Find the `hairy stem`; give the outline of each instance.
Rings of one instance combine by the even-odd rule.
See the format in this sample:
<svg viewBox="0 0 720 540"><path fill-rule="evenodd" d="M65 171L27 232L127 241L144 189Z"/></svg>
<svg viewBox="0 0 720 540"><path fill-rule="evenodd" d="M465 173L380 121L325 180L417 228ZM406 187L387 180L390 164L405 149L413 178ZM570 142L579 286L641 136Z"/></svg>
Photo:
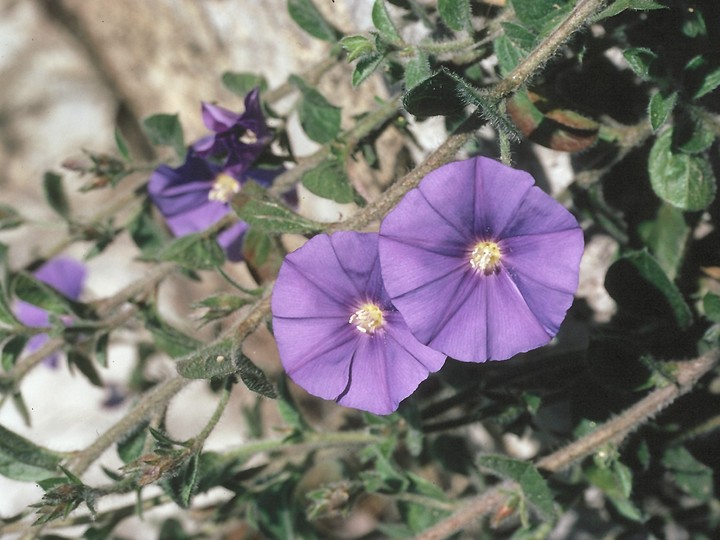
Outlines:
<svg viewBox="0 0 720 540"><path fill-rule="evenodd" d="M564 470L579 460L591 454L604 444L612 443L619 444L633 431L640 427L681 396L691 390L700 378L716 366L720 358L720 350L714 349L693 360L678 362L675 382L653 391L619 416L607 422L594 431L561 449L543 458L536 463L537 467L549 472L556 472ZM470 500L453 514L416 537L416 540L438 540L448 537L496 509L507 497L506 491L511 484L505 482Z"/></svg>

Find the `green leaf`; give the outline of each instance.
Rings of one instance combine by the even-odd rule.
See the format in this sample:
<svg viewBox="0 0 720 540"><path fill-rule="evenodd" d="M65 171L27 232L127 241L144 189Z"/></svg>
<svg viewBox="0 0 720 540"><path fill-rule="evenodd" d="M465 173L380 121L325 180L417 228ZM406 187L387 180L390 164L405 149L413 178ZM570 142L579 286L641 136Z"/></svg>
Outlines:
<svg viewBox="0 0 720 540"><path fill-rule="evenodd" d="M123 159L128 162L132 161L126 140L117 126L114 131L114 137L116 145L118 152Z"/></svg>
<svg viewBox="0 0 720 540"><path fill-rule="evenodd" d="M601 466L596 463L588 467L585 471L586 476L590 482L602 490L608 497L620 513L629 519L636 521L642 521L642 515L639 509L631 502L629 498L632 488L632 473L629 468L617 460L613 460L610 466Z"/></svg>
<svg viewBox="0 0 720 540"><path fill-rule="evenodd" d="M100 388L104 388L104 383L91 359L84 355L74 350L68 351L68 364L71 370L73 366L77 367L80 371L92 385Z"/></svg>
<svg viewBox="0 0 720 540"><path fill-rule="evenodd" d="M297 233L302 234L321 230L322 226L295 213L279 200L268 195L264 189L254 182L250 181L244 185L240 194L233 201L233 208L239 217L250 225L267 233Z"/></svg>
<svg viewBox="0 0 720 540"><path fill-rule="evenodd" d="M61 455L50 451L39 446L0 425L0 474L8 478L21 481L38 481L56 476L58 467L62 459Z"/></svg>
<svg viewBox="0 0 720 540"><path fill-rule="evenodd" d="M147 330L149 330L153 338L155 345L161 350L173 358L178 358L189 354L200 347L200 342L184 333L162 320L153 306L149 306L141 312Z"/></svg>
<svg viewBox="0 0 720 540"><path fill-rule="evenodd" d="M650 152L648 167L652 187L655 193L663 200L683 210L692 211L705 209L713 201L716 191L716 182L710 164L704 156L688 154L674 151L672 146L673 130L669 129L657 138Z"/></svg>
<svg viewBox="0 0 720 540"><path fill-rule="evenodd" d="M210 237L205 233L194 233L175 239L162 250L159 255L159 259L163 261L172 261L192 270L207 270L212 269L222 264L225 260L225 256L222 249L214 238Z"/></svg>
<svg viewBox="0 0 720 540"><path fill-rule="evenodd" d="M280 377L278 384L278 392L279 396L276 404L281 418L287 426L298 432L311 431L311 428L304 418L301 412L298 408L289 390L285 377Z"/></svg>
<svg viewBox="0 0 720 540"><path fill-rule="evenodd" d="M692 323L692 312L677 287L669 279L656 259L645 250L627 253L616 261L607 272L605 283L605 287L612 297L621 305L643 317L654 318L661 316L667 310L681 329L688 328Z"/></svg>
<svg viewBox="0 0 720 540"><path fill-rule="evenodd" d="M163 146L169 146L173 148L179 158L183 159L186 151L184 143L184 139L183 130L177 114L173 115L167 114L157 114L143 119L143 127L152 144Z"/></svg>
<svg viewBox="0 0 720 540"><path fill-rule="evenodd" d="M351 62L363 56L376 52L374 44L366 37L361 35L352 35L344 37L340 41L341 45L347 52L347 61Z"/></svg>
<svg viewBox="0 0 720 540"><path fill-rule="evenodd" d="M372 10L372 21L375 27L384 41L391 44L398 45L402 44L402 39L395 25L392 21L387 11L384 0L375 0Z"/></svg>
<svg viewBox="0 0 720 540"><path fill-rule="evenodd" d="M667 6L659 3L655 0L615 0L612 4L600 12L593 20L598 21L602 19L614 16L628 9L635 10L646 10L667 9Z"/></svg>
<svg viewBox="0 0 720 540"><path fill-rule="evenodd" d="M651 97L648 108L648 112L651 125L653 131L657 131L665 122L674 108L676 103L678 94L677 92L673 92L667 95L660 91L658 91Z"/></svg>
<svg viewBox="0 0 720 540"><path fill-rule="evenodd" d="M683 114L676 121L673 127L672 148L687 154L695 154L700 153L708 149L713 143L715 139L715 133L713 128L699 115L692 111L687 114Z"/></svg>
<svg viewBox="0 0 720 540"><path fill-rule="evenodd" d="M251 90L259 87L261 93L267 90L269 86L265 76L244 72L233 72L227 71L222 74L221 80L224 87L233 93L244 98Z"/></svg>
<svg viewBox="0 0 720 540"><path fill-rule="evenodd" d="M720 85L720 68L716 68L716 69L712 71L705 75L700 86L694 94L692 98L698 99L717 89Z"/></svg>
<svg viewBox="0 0 720 540"><path fill-rule="evenodd" d="M703 310L706 317L711 321L715 323L720 323L720 296L712 293L707 293L703 298Z"/></svg>
<svg viewBox="0 0 720 540"><path fill-rule="evenodd" d="M5 342L2 346L2 351L0 354L2 368L7 372L9 372L15 364L23 350L28 340L28 336L24 335L15 335Z"/></svg>
<svg viewBox="0 0 720 540"><path fill-rule="evenodd" d="M525 58L526 54L516 45L512 41L507 35L503 34L496 39L493 43L495 53L498 59L501 75L506 76Z"/></svg>
<svg viewBox="0 0 720 540"><path fill-rule="evenodd" d="M432 72L430 66L427 54L418 50L416 56L411 59L408 63L405 70L405 87L407 91L413 88L423 81L432 76Z"/></svg>
<svg viewBox="0 0 720 540"><path fill-rule="evenodd" d="M438 9L440 16L445 24L450 28L457 31L470 27L471 19L471 12L469 0L438 0Z"/></svg>
<svg viewBox="0 0 720 540"><path fill-rule="evenodd" d="M4 284L0 281L0 323L9 326L16 326L21 324L15 316L12 310L10 302L8 299Z"/></svg>
<svg viewBox="0 0 720 540"><path fill-rule="evenodd" d="M651 80L654 76L655 65L657 64L658 56L650 49L642 47L630 48L623 51L623 54L630 67L637 76L646 81Z"/></svg>
<svg viewBox="0 0 720 540"><path fill-rule="evenodd" d="M287 4L289 13L292 19L304 30L309 34L319 39L333 43L337 41L340 35L339 31L326 21L311 0L288 0Z"/></svg>
<svg viewBox="0 0 720 540"><path fill-rule="evenodd" d="M434 74L407 91L403 97L403 107L410 113L419 117L442 115L448 115L460 112L464 109L464 104L457 91L457 82L446 71L442 70Z"/></svg>
<svg viewBox="0 0 720 540"><path fill-rule="evenodd" d="M300 122L306 134L314 141L323 144L334 140L340 130L341 114L341 109L331 104L315 89L309 86L297 76L291 76L290 81L298 87L302 94L298 111Z"/></svg>
<svg viewBox="0 0 720 540"><path fill-rule="evenodd" d="M220 294L208 297L192 305L194 309L207 309L206 313L202 315L201 320L206 323L224 318L231 315L241 308L253 301L236 294Z"/></svg>
<svg viewBox="0 0 720 540"><path fill-rule="evenodd" d="M170 478L165 478L160 482L164 490L172 499L176 503L182 508L188 508L192 497L196 490L199 477L199 453L194 453L180 468L179 472Z"/></svg>
<svg viewBox="0 0 720 540"><path fill-rule="evenodd" d="M519 21L525 26L530 29L534 29L544 35L549 32L557 21L565 16L571 10L574 5L574 0L512 0L512 5Z"/></svg>
<svg viewBox="0 0 720 540"><path fill-rule="evenodd" d="M688 450L681 446L669 448L662 457L662 464L672 473L675 484L692 497L705 502L712 500L713 496L713 470L706 465L698 461Z"/></svg>
<svg viewBox="0 0 720 540"><path fill-rule="evenodd" d="M653 254L664 271L671 280L675 279L684 255L685 247L690 231L689 227L686 225L682 211L668 204L663 204L659 209L655 220L651 222L646 222L642 224L639 231L644 242Z"/></svg>
<svg viewBox="0 0 720 540"><path fill-rule="evenodd" d="M504 34L517 49L521 53L525 56L531 52L535 46L537 41L537 35L521 25L511 22L503 22L501 24Z"/></svg>
<svg viewBox="0 0 720 540"><path fill-rule="evenodd" d="M58 291L50 286L38 280L33 276L24 272L14 274L11 285L14 294L17 298L53 313L60 314L67 314L73 312L73 303Z"/></svg>
<svg viewBox="0 0 720 540"><path fill-rule="evenodd" d="M158 540L190 540L194 537L185 532L181 523L177 519L171 518L164 521L159 532Z"/></svg>
<svg viewBox="0 0 720 540"><path fill-rule="evenodd" d="M149 424L147 422L143 422L130 432L125 435L123 439L118 442L117 447L117 451L119 456L124 463L127 464L137 459L142 455L148 434L147 428Z"/></svg>
<svg viewBox="0 0 720 540"><path fill-rule="evenodd" d="M233 346L231 340L225 340L192 352L178 360L176 366L178 373L183 377L191 379L201 379L222 378L230 375L236 373L238 369L231 353Z"/></svg>
<svg viewBox="0 0 720 540"><path fill-rule="evenodd" d="M373 53L360 58L358 61L352 75L352 84L355 88L371 75L382 63L384 59L383 55L379 53Z"/></svg>
<svg viewBox="0 0 720 540"><path fill-rule="evenodd" d="M240 348L235 349L233 356L239 376L248 389L265 397L273 399L277 399L277 394L273 386L267 378L263 371L258 368L252 361L243 354Z"/></svg>
<svg viewBox="0 0 720 540"><path fill-rule="evenodd" d="M477 462L479 467L490 470L494 474L502 478L513 480L518 483L527 501L543 520L551 521L555 519L555 512L552 494L545 480L531 463L499 455L483 455L478 458Z"/></svg>
<svg viewBox="0 0 720 540"><path fill-rule="evenodd" d="M52 172L45 172L43 179L43 187L45 196L47 201L53 210L64 219L68 221L70 214L70 206L64 191L62 176Z"/></svg>
<svg viewBox="0 0 720 540"><path fill-rule="evenodd" d="M134 242L141 251L146 254L150 254L157 253L160 248L167 243L169 236L165 230L153 217L153 206L148 198L146 199L137 213L130 221L127 226L127 230Z"/></svg>
<svg viewBox="0 0 720 540"><path fill-rule="evenodd" d="M340 203L352 203L355 199L355 193L349 182L343 163L339 159L333 158L329 158L321 163L317 166L303 173L301 179L303 186L316 195Z"/></svg>
<svg viewBox="0 0 720 540"><path fill-rule="evenodd" d="M25 219L11 206L0 202L0 230L7 230L15 228L23 224Z"/></svg>

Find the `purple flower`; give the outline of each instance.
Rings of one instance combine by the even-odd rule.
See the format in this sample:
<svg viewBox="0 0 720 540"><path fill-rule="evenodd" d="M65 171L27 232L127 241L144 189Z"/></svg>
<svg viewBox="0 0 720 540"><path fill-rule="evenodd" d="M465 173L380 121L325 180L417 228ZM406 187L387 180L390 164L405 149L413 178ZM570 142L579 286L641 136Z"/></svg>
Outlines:
<svg viewBox="0 0 720 540"><path fill-rule="evenodd" d="M222 168L189 151L184 164L177 168L161 165L155 169L150 178L148 190L151 199L166 219L168 226L175 236L182 236L202 231L214 224L231 211L229 201L241 190L241 182ZM248 227L245 222L239 221L220 233L217 238L218 242L224 250L229 260L238 261L242 259L242 244L243 236Z"/></svg>
<svg viewBox="0 0 720 540"><path fill-rule="evenodd" d="M213 158L224 158L224 168L232 174L240 175L258 158L270 140L270 131L265 122L259 96L259 89L256 88L247 94L245 101L245 110L241 115L218 106L206 103L202 103L202 116L206 127L215 133L201 139L193 145L193 149L197 155Z"/></svg>
<svg viewBox="0 0 720 540"><path fill-rule="evenodd" d="M426 176L417 188L410 191L381 224L379 250L386 290L414 334L421 342L458 360L482 362L488 359L501 360L545 344L556 334L572 301L578 282L579 263L583 252L583 234L576 220L567 210L537 187L530 175L486 158L476 158L445 165Z"/></svg>
<svg viewBox="0 0 720 540"><path fill-rule="evenodd" d="M77 300L82 292L86 275L86 270L84 265L72 259L59 257L51 260L42 265L34 274L38 280L49 285L71 300ZM41 328L50 326L50 315L46 310L18 299L14 305L14 314L20 322L29 327L37 327ZM32 336L28 341L25 347L25 353L32 353L40 348L49 340L49 336L43 333ZM46 359L47 363L53 367L57 364L57 355L53 355Z"/></svg>
<svg viewBox="0 0 720 540"><path fill-rule="evenodd" d="M377 233L338 232L332 235L318 235L286 257L279 273L272 297L273 328L282 362L289 376L310 393L325 399L333 399L342 405L381 414L387 414L397 409L400 401L410 395L429 374L440 369L445 359L444 355L422 345L412 336L402 317L393 306L383 286L377 250Z"/></svg>

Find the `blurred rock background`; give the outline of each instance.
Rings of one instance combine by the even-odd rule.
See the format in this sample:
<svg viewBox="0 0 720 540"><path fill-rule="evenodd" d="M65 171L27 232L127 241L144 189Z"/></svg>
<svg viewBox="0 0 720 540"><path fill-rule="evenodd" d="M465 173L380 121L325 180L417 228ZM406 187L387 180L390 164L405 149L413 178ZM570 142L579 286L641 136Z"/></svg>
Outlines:
<svg viewBox="0 0 720 540"><path fill-rule="evenodd" d="M10 265L17 269L48 253L66 235L66 225L48 208L42 193L42 176L48 169L63 173L74 212L81 220L97 213L147 178L131 177L117 189L78 194L83 179L60 168L64 159L83 157L83 150L116 155L113 133L116 127L124 134L136 159L158 159L138 128L143 118L156 113L179 114L188 143L206 133L200 117L200 101L212 101L233 110L242 110L242 99L222 88L220 76L224 71L249 71L264 74L272 88L282 85L290 73L301 73L327 57L330 46L303 33L287 15L286 0L125 0L118 2L99 0L0 0L0 172L0 202L16 207L29 224L18 229L0 232L0 241L11 246ZM128 343L113 343L110 354L110 368L101 372L108 388L93 388L82 376L70 374L63 362L57 371L41 366L25 378L21 391L31 410L32 425L27 427L11 403L4 403L0 412L2 425L52 449L66 451L85 447L126 412L132 399L112 408L104 405L117 387L121 388L134 362L133 336L128 333ZM144 273L146 267L132 260L137 251L124 234L100 257L88 261L89 277L83 300L107 297ZM215 405L205 384L199 382L188 387L170 408L169 423L178 437L192 436L206 421ZM371 1L331 1L316 3L339 28L357 32L369 27ZM43 492L37 485L0 478L0 518L10 517L41 498ZM229 408L207 447L223 448L241 441L244 436L240 405ZM155 526L167 516L161 510L146 514L146 521L127 520L116 533L137 539L157 537ZM324 92L337 104L350 92L348 68L340 65L323 78ZM384 92L379 81L373 81L351 100L357 108L345 109L346 119ZM294 140L298 156L313 151L313 144L299 136ZM88 244L79 243L65 252L79 260L87 252ZM178 305L188 305L178 300L172 282L162 292ZM173 365L160 363L158 377L172 373ZM248 343L250 349L268 347L261 337ZM103 462L112 467L121 465L117 457L109 454Z"/></svg>

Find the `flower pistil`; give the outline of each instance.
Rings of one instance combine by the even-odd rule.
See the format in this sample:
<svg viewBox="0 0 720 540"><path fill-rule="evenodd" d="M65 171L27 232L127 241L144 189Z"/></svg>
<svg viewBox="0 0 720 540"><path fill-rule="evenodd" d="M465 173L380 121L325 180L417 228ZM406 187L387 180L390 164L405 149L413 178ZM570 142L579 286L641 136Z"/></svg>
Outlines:
<svg viewBox="0 0 720 540"><path fill-rule="evenodd" d="M474 247L470 256L470 264L472 268L478 272L482 272L486 275L489 275L497 270L502 256L500 248L497 243L490 241L479 241Z"/></svg>
<svg viewBox="0 0 720 540"><path fill-rule="evenodd" d="M216 176L211 189L208 194L208 201L229 202L235 194L239 193L240 189L240 183L231 176L226 173L221 173Z"/></svg>
<svg viewBox="0 0 720 540"><path fill-rule="evenodd" d="M382 327L384 323L383 312L376 304L368 302L369 303L364 304L356 311L351 316L348 322L355 325L359 332L369 334L373 334L377 330Z"/></svg>

